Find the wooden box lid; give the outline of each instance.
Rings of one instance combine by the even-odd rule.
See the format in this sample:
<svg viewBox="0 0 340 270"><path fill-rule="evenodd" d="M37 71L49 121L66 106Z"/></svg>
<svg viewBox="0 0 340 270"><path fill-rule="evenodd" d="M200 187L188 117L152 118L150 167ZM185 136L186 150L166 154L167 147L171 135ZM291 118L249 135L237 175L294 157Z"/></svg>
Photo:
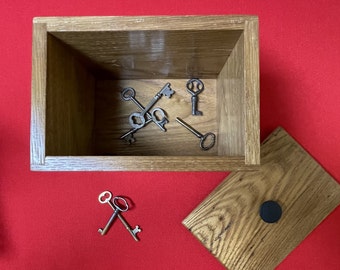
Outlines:
<svg viewBox="0 0 340 270"><path fill-rule="evenodd" d="M340 185L295 141L281 128L277 128L263 143L261 147L261 165L260 170L252 172L236 172L232 173L195 209L184 219L183 223L191 232L218 260L230 270L239 269L273 269L340 203ZM260 209L265 201L275 201L281 208L282 214L270 210L268 216L278 214L278 221L271 223L265 222L260 215Z"/></svg>

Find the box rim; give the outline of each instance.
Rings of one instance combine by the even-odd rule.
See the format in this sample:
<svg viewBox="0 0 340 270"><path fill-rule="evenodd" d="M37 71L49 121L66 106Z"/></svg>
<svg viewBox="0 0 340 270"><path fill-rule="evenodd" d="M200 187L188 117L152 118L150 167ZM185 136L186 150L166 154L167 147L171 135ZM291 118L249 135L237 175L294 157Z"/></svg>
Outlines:
<svg viewBox="0 0 340 270"><path fill-rule="evenodd" d="M221 170L240 170L244 170L248 167L252 168L260 164L259 115L259 69L258 36L258 17L251 15L218 15L204 16L188 15L186 16L107 16L97 17L93 16L75 17L37 17L33 19L32 73L32 91L31 96L32 100L31 111L30 157L32 170L49 170L51 158L45 155L46 117L47 51L47 34L56 31L85 31L84 27L88 27L87 31L108 31L158 30L182 30L193 29L202 30L202 21L207 23L207 31L217 29L243 29L247 37L247 42L245 42L244 49L250 49L253 57L249 61L249 66L256 69L253 73L245 70L245 85L246 97L253 97L251 105L246 98L244 105L245 107L245 158L242 164L236 168L232 166L221 166ZM185 25L181 28L174 28L172 22L185 18L189 24ZM151 23L155 19L164 21L161 25ZM217 171L220 169L212 169L214 166L204 168L204 170L213 170ZM125 28L121 29L120 20L124 20ZM107 170L121 170L109 166ZM230 22L220 23L222 19L230 20ZM212 156L215 160L222 158L218 156ZM231 157L225 157L225 161L233 159ZM252 87L248 86L253 82L257 83ZM155 27L146 29L145 25ZM99 156L90 156L96 160ZM201 157L209 160L212 157ZM42 169L43 165L47 168ZM181 156L182 159L187 156ZM98 170L94 168L90 170Z"/></svg>
<svg viewBox="0 0 340 270"><path fill-rule="evenodd" d="M244 29L244 25L246 21L258 21L258 16L252 15L185 15L183 16L99 16L51 17L36 17L33 19L33 23L45 23L47 26L47 31L51 32L68 31L72 32L79 31L117 31L150 30L195 30L193 29L204 31L203 24L211 30L216 29L235 30L240 29ZM176 23L180 20L181 24Z"/></svg>

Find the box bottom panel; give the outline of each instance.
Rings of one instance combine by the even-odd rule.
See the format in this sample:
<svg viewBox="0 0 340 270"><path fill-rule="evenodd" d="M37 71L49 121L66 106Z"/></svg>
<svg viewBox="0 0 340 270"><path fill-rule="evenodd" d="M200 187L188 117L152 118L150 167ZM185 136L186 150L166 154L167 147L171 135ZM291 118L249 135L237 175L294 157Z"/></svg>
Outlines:
<svg viewBox="0 0 340 270"><path fill-rule="evenodd" d="M204 114L200 116L192 115L192 111L191 94L186 90L187 79L160 79L158 80L112 80L98 81L96 87L94 138L94 147L95 155L136 156L216 156L218 152L217 138L218 134L216 111L216 79L203 79L204 89L198 96L198 109ZM130 144L120 137L132 128L129 122L129 117L132 113L141 111L132 100L128 101L123 100L121 96L121 92L124 88L131 87L135 90L136 94L135 98L145 107L163 87L168 81L175 92L170 99L163 95L152 108L158 107L163 109L169 122L165 126L166 132L162 131L154 122L150 122L134 134L135 142ZM209 151L203 151L200 147L200 140L177 122L175 117L179 117L203 134L213 132L216 136L216 143Z"/></svg>

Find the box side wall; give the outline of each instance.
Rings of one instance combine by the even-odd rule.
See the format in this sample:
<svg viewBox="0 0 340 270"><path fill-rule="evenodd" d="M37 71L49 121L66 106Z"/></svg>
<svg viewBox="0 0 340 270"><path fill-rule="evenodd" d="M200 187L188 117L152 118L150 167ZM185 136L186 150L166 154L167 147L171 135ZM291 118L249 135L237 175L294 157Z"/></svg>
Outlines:
<svg viewBox="0 0 340 270"><path fill-rule="evenodd" d="M81 62L73 51L67 46L51 35L48 35L47 58L46 124L46 155L92 155L92 141L94 110L94 100L95 78Z"/></svg>
<svg viewBox="0 0 340 270"><path fill-rule="evenodd" d="M258 19L245 21L244 42L244 86L245 96L244 100L245 128L245 164L254 165L260 164L260 115L259 78L259 51L258 28Z"/></svg>
<svg viewBox="0 0 340 270"><path fill-rule="evenodd" d="M217 112L218 134L218 156L245 156L245 147L244 140L245 142L244 113L244 102L245 98L244 89L244 36L242 33L232 52L220 73L217 79Z"/></svg>
<svg viewBox="0 0 340 270"><path fill-rule="evenodd" d="M46 25L42 23L34 23L33 28L32 60L32 74L31 97L31 115L30 138L30 160L31 164L43 164L45 159L45 128L46 106L46 102L45 98L46 94L46 73L47 51L47 36Z"/></svg>
<svg viewBox="0 0 340 270"><path fill-rule="evenodd" d="M234 47L242 31L240 30L208 30L192 30L150 31L146 30L140 31L104 31L92 32L88 31L80 32L55 32L53 35L85 56L103 70L111 72L111 78L128 79L161 79L196 78L207 79L216 78Z"/></svg>

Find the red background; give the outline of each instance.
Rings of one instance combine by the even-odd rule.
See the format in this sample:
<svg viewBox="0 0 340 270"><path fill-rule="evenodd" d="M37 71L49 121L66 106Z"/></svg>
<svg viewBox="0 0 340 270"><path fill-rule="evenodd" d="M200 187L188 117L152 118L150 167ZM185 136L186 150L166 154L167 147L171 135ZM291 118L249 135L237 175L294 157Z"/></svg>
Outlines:
<svg viewBox="0 0 340 270"><path fill-rule="evenodd" d="M149 0L139 1L110 0L88 1L52 0L8 1L0 2L0 26L1 30L0 53L0 87L1 91L0 122L0 269L212 269L223 269L222 265L185 229L181 222L226 176L227 172L213 173L135 172L131 173L109 172L63 172L53 173L31 172L29 168L29 143L32 19L36 16L116 15L244 14L254 14L259 16L260 22L261 108L261 139L265 137L280 124L336 179L340 182L340 108L340 30L340 4L338 0L320 1L238 1L214 0L192 1ZM338 208L282 262L278 269L340 269L340 208ZM110 207L98 204L97 195L107 188L115 194L127 196L133 200L135 207L124 215L131 225L140 225L143 229L140 242L135 242L118 220L104 238L96 230L105 224L111 213Z"/></svg>

